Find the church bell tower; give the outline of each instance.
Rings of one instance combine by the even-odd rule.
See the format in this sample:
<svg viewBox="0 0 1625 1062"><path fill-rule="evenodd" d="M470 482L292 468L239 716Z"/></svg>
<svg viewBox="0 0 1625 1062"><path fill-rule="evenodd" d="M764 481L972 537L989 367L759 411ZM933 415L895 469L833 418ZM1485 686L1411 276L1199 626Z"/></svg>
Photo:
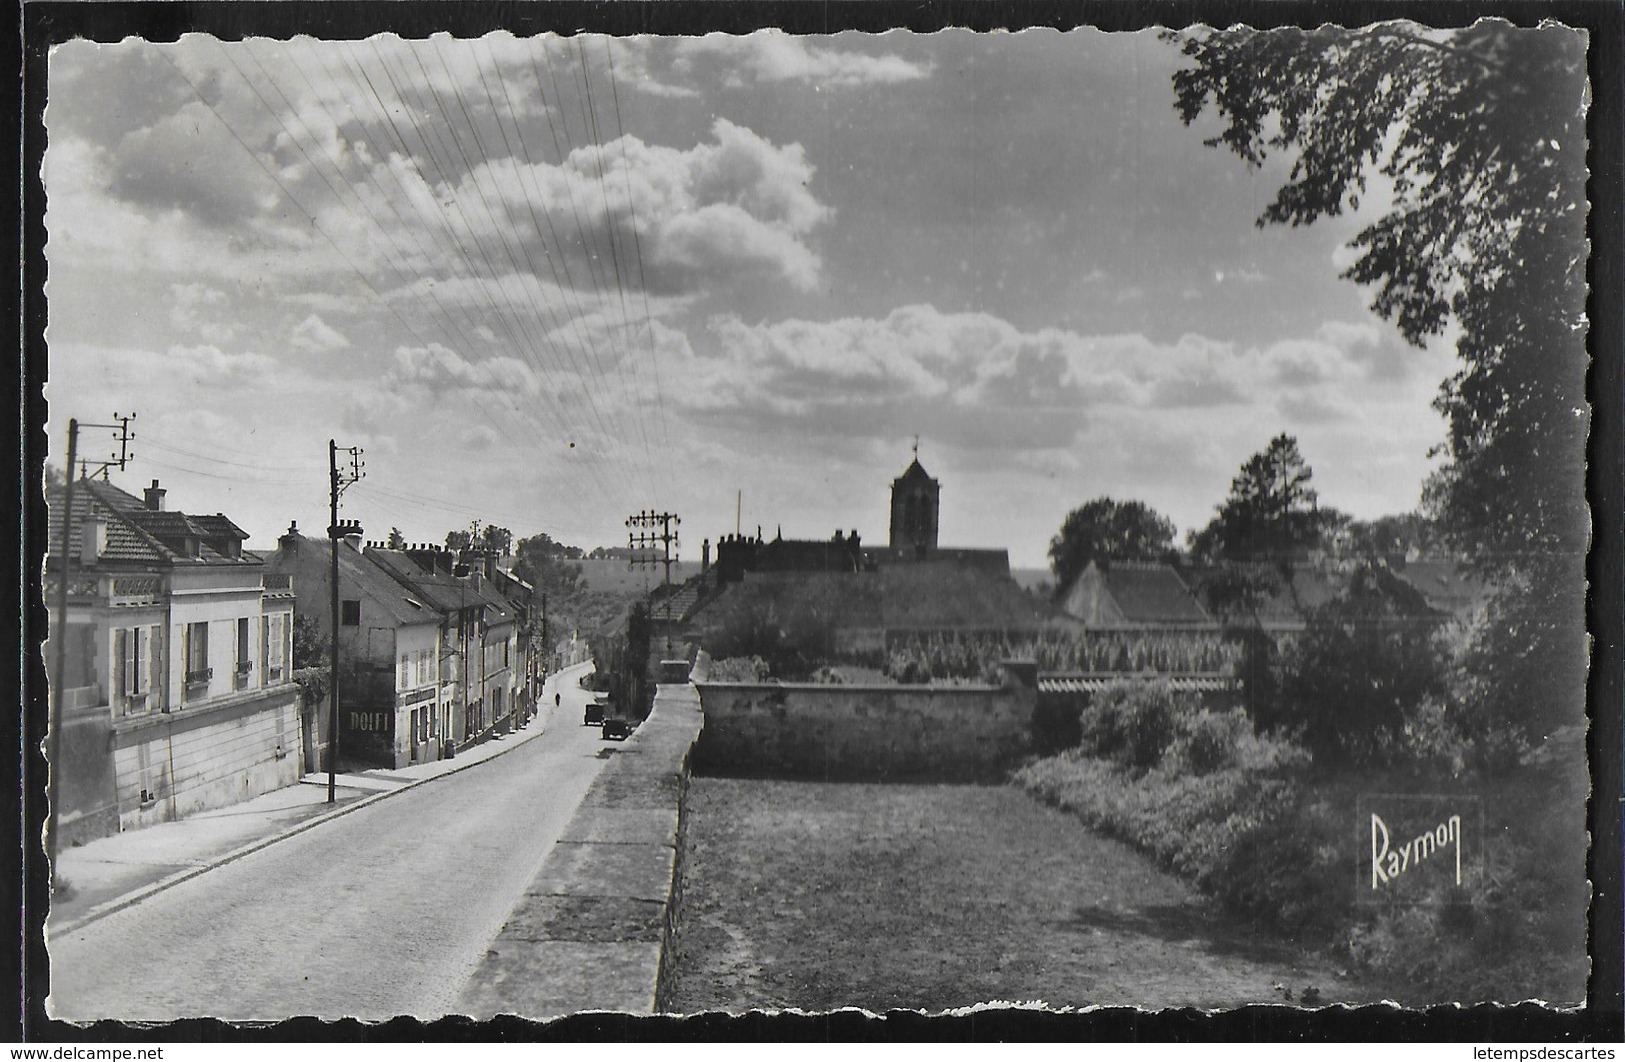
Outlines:
<svg viewBox="0 0 1625 1062"><path fill-rule="evenodd" d="M938 521L940 484L925 471L918 461L918 444L916 440L913 462L893 483L891 496L890 545L892 549L913 549L917 555L924 555L938 546Z"/></svg>

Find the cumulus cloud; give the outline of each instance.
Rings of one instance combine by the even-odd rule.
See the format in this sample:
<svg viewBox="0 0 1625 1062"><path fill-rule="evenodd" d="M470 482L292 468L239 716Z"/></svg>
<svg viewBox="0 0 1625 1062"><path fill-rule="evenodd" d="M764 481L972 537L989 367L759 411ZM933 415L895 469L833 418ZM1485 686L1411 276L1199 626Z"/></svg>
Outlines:
<svg viewBox="0 0 1625 1062"><path fill-rule="evenodd" d="M482 452L492 450L500 440L497 432L487 425L475 425L462 433L459 440L461 447L469 451Z"/></svg>
<svg viewBox="0 0 1625 1062"><path fill-rule="evenodd" d="M127 134L115 149L117 164L110 170L109 190L121 199L153 211L179 210L212 227L228 227L255 216L275 199L274 185L262 174L258 174L236 138L204 104L193 102L145 127Z"/></svg>
<svg viewBox="0 0 1625 1062"><path fill-rule="evenodd" d="M648 144L629 134L597 148L576 148L558 165L525 165L511 157L481 164L452 192L458 201L497 204L497 210L460 213L456 221L461 243L482 246L522 234L521 252L539 270L560 268L562 279L603 288L626 282L663 294L682 294L724 280L769 272L805 291L818 285L822 260L807 242L809 235L833 213L810 192L814 171L800 144L776 145L749 129L718 117L711 126L712 141L683 149Z"/></svg>
<svg viewBox="0 0 1625 1062"><path fill-rule="evenodd" d="M915 63L893 53L871 54L854 50L842 50L808 43L805 38L787 35L782 30L770 29L739 37L717 33L678 42L676 68L689 71L700 65L721 63L729 67L725 80L734 86L762 83L796 82L841 88L896 84L927 78L933 69L929 63Z"/></svg>
<svg viewBox="0 0 1625 1062"><path fill-rule="evenodd" d="M681 400L695 413L730 417L747 426L787 425L819 435L893 436L906 424L943 442L1008 452L1067 447L1100 424L1136 423L1140 431L1166 417L1187 425L1218 418L1237 423L1296 416L1296 410L1336 405L1355 388L1381 387L1364 370L1361 353L1376 334L1359 325L1330 324L1311 337L1252 348L1193 334L1159 343L1142 334L1088 335L1057 329L1026 331L987 313L946 313L928 305L898 308L883 318L749 323L727 314L713 319L707 353L682 352L682 379L691 386Z"/></svg>
<svg viewBox="0 0 1625 1062"><path fill-rule="evenodd" d="M229 319L229 301L226 293L205 283L195 282L170 285L171 298L170 321L177 330L194 333L211 342L218 343L229 341L237 331L236 325Z"/></svg>
<svg viewBox="0 0 1625 1062"><path fill-rule="evenodd" d="M515 357L498 356L472 361L437 342L423 347L402 346L396 349L393 362L385 378L385 385L397 389L414 386L437 392L467 392L491 394L515 394L536 395L542 392L540 380L529 365Z"/></svg>
<svg viewBox="0 0 1625 1062"><path fill-rule="evenodd" d="M319 315L311 313L293 329L290 340L293 347L303 351L315 353L329 353L352 346L350 340L343 334L325 322Z"/></svg>
<svg viewBox="0 0 1625 1062"><path fill-rule="evenodd" d="M189 346L171 346L164 359L179 375L193 380L202 386L235 389L274 379L281 369L276 359L257 353L228 353L213 345Z"/></svg>

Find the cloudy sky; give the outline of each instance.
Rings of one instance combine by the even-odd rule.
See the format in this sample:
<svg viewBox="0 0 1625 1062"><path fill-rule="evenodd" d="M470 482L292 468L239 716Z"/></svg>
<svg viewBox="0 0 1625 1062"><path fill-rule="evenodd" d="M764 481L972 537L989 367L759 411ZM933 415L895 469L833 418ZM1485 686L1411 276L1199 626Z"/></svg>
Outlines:
<svg viewBox="0 0 1625 1062"><path fill-rule="evenodd" d="M1182 59L1151 34L1022 33L806 37L377 39L60 45L51 55L47 157L51 443L60 463L65 421L136 411L136 461L117 480L131 490L159 477L176 509L228 513L264 547L290 522L326 527L327 440L365 448L366 476L344 499L369 536L435 540L476 518L586 546L625 543L624 517L647 507L681 514L685 558L734 525L737 491L747 529L822 539L838 527L885 540L889 481L907 466L916 435L923 465L941 480L943 544L1008 548L1017 566L1039 566L1067 510L1101 494L1147 501L1185 530L1206 522L1241 463L1281 430L1297 435L1324 502L1366 517L1413 509L1443 425L1429 403L1452 364L1447 342L1415 351L1365 308L1366 293L1337 277L1366 212L1299 230L1254 227L1283 174L1274 162L1255 172L1177 122L1169 78ZM83 440L92 455L106 448L105 431Z"/></svg>

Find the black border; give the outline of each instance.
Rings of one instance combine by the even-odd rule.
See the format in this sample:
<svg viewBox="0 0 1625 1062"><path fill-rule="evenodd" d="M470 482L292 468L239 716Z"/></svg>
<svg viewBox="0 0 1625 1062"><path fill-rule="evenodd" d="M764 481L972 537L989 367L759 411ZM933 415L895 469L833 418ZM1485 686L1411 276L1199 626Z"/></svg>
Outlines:
<svg viewBox="0 0 1625 1062"><path fill-rule="evenodd" d="M751 2L740 0L560 0L520 3L485 0L208 0L204 2L19 2L19 116L20 257L13 260L22 309L17 401L20 411L18 462L18 613L22 632L18 755L5 757L5 783L18 785L20 816L6 816L3 840L27 874L0 880L0 902L17 898L19 963L0 962L7 998L0 1038L13 1041L142 1041L214 1043L306 1039L339 1042L538 1040L696 1041L845 1040L1321 1041L1326 1040L1618 1041L1622 1040L1622 938L1621 706L1625 704L1625 584L1619 547L1625 539L1625 372L1625 299L1622 164L1625 9L1618 0L1476 0L1318 2L1314 0L1061 3L1054 0L850 0ZM1435 1007L1425 1013L1386 1007L1305 1011L1268 1005L1215 1014L1117 1009L1076 1014L992 1010L962 1017L926 1018L911 1013L669 1018L579 1015L543 1025L516 1019L323 1023L303 1018L256 1029L199 1019L146 1028L105 1021L84 1028L50 1020L43 1010L49 975L41 928L47 890L35 844L45 816L43 786L22 779L43 779L44 671L37 649L46 625L38 577L46 521L37 490L45 449L44 190L39 177L48 48L75 37L112 42L132 34L163 42L195 30L228 39L301 34L348 40L386 32L421 38L439 30L465 37L503 28L517 33L742 33L773 25L795 33L1090 26L1114 32L1197 23L1316 26L1407 18L1441 27L1465 25L1480 17L1499 17L1527 27L1548 19L1589 31L1591 259L1589 396L1594 410L1586 476L1594 523L1587 618L1594 641L1589 683L1593 908L1591 914L1592 976L1585 1010L1563 1013L1535 1006Z"/></svg>

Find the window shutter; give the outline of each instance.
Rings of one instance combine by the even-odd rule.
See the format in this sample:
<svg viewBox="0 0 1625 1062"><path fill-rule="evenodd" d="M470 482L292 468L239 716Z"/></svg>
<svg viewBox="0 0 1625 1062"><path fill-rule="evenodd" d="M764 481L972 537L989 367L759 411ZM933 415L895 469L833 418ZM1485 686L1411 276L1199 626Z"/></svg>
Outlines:
<svg viewBox="0 0 1625 1062"><path fill-rule="evenodd" d="M121 698L127 695L130 687L130 661L128 641L129 632L125 629L114 629L113 662L114 696Z"/></svg>
<svg viewBox="0 0 1625 1062"><path fill-rule="evenodd" d="M149 644L150 652L147 682L147 692L159 695L160 699L166 685L161 681L154 683L154 678L163 674L164 662L164 648L162 634L164 628L155 626L149 629ZM159 708L163 705L154 703L150 707Z"/></svg>
<svg viewBox="0 0 1625 1062"><path fill-rule="evenodd" d="M135 628L130 633L130 677L127 688L132 696L144 695L148 689L146 657L150 650L150 641L146 628Z"/></svg>

